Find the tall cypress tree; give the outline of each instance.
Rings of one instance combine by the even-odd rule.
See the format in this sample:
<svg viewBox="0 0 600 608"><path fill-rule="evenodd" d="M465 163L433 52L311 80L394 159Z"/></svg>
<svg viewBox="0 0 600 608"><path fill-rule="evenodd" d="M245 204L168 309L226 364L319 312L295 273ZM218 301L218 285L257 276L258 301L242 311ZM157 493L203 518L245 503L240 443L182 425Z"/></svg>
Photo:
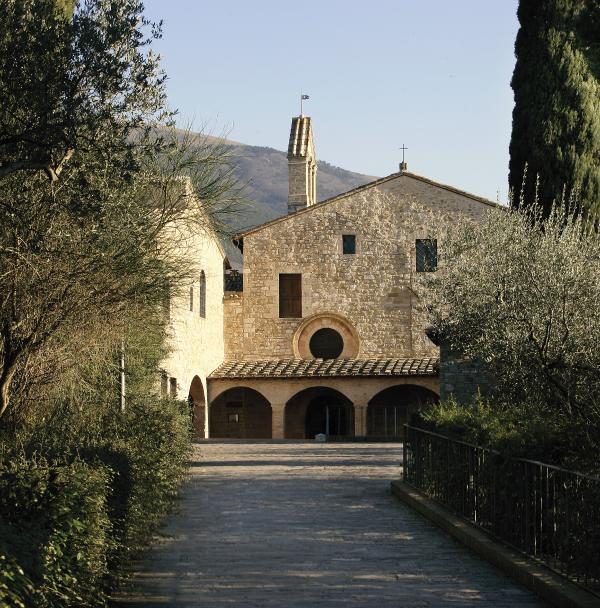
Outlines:
<svg viewBox="0 0 600 608"><path fill-rule="evenodd" d="M518 16L521 26L515 42L516 64L511 84L514 91L515 102L510 150L509 182L513 195L513 205L519 206L523 194L523 203L529 205L538 197L546 212L564 192L577 194L582 210L588 217L599 220L600 213L600 0L519 0ZM528 173L524 179L525 165Z"/></svg>

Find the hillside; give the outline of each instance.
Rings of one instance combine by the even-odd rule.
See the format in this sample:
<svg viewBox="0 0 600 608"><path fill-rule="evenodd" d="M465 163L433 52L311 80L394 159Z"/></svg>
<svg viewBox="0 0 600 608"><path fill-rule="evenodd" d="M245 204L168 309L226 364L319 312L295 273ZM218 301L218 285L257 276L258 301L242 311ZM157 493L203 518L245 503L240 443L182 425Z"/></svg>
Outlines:
<svg viewBox="0 0 600 608"><path fill-rule="evenodd" d="M223 145L230 152L230 161L242 192L243 202L238 205L235 213L223 215L220 219L225 225L225 232L231 234L242 231L287 214L288 176L287 153L268 147L253 146L205 134L187 133L182 130L177 132L182 139L187 137L198 138L198 145ZM318 161L317 186L317 202L322 201L377 179L376 177L353 172L334 166L324 161ZM241 255L238 249L231 243L230 238L223 236L223 242L229 259L234 267L241 267Z"/></svg>
<svg viewBox="0 0 600 608"><path fill-rule="evenodd" d="M288 180L287 157L286 153L272 148L246 145L230 142L237 177L241 183L246 185L244 195L248 202L247 209L235 221L235 229L244 229L283 215L287 213ZM376 177L356 173L339 168L319 160L317 178L317 200L321 201L376 179Z"/></svg>

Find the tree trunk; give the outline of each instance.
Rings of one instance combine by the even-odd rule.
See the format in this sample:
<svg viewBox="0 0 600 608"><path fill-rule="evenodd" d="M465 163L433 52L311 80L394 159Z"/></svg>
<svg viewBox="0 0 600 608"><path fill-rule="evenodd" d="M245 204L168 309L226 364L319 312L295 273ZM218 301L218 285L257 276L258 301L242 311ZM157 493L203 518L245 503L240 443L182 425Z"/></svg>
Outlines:
<svg viewBox="0 0 600 608"><path fill-rule="evenodd" d="M16 370L16 365L14 364L4 368L0 380L0 418L4 415L10 403L10 389Z"/></svg>

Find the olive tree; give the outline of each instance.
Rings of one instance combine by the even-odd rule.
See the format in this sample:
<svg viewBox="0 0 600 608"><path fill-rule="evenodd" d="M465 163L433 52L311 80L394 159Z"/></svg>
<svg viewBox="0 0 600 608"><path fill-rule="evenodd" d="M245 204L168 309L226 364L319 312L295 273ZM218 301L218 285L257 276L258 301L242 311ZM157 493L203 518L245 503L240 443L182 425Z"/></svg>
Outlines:
<svg viewBox="0 0 600 608"><path fill-rule="evenodd" d="M172 227L180 222L192 223L200 229L208 229L213 215L230 210L232 177L225 146L175 131L165 98L163 73L149 45L160 33L160 27L145 20L139 0L82 0L68 19L54 0L0 0L0 417L8 410L15 390L31 383L34 372L46 380L51 365L42 366L45 359L55 360L60 352L91 353L90 342L101 337L105 346L127 331L134 314L156 318L156 310L193 270L185 264L185 245L172 238Z"/></svg>
<svg viewBox="0 0 600 608"><path fill-rule="evenodd" d="M600 288L600 239L576 213L570 213L568 204L556 208L545 220L541 209L534 206L528 210L493 209L482 221L459 221L448 228L441 241L439 272L425 275L421 284L421 300L428 312L434 327L451 350L480 363L492 380L493 400L497 408L524 416L533 415L549 420L567 430L571 427L586 435L596 433L600 425Z"/></svg>

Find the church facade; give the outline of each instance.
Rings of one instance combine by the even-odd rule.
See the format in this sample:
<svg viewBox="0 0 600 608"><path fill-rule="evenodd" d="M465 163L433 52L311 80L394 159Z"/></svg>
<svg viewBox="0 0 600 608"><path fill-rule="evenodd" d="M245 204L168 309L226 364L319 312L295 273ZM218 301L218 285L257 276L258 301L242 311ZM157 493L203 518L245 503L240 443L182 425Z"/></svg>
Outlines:
<svg viewBox="0 0 600 608"><path fill-rule="evenodd" d="M210 329L214 334L207 343L183 325L174 331L174 340L184 332L187 341L196 340L205 347L214 344L209 363L204 352L187 353L183 357L191 370L182 374L185 384L196 367L189 393L195 411L196 431L203 437L309 439L320 433L341 436L399 436L413 409L439 398L439 350L426 335L427 320L421 312L415 288L419 273L436 271L438 238L444 224L464 215L475 220L496 204L408 172L404 163L398 172L317 204L316 156L310 117L293 118L288 149L289 191L287 215L235 236L235 242L243 253L243 272L226 271L224 281L212 280ZM214 273L226 261L213 252ZM167 361L165 369L169 377L172 373Z"/></svg>

